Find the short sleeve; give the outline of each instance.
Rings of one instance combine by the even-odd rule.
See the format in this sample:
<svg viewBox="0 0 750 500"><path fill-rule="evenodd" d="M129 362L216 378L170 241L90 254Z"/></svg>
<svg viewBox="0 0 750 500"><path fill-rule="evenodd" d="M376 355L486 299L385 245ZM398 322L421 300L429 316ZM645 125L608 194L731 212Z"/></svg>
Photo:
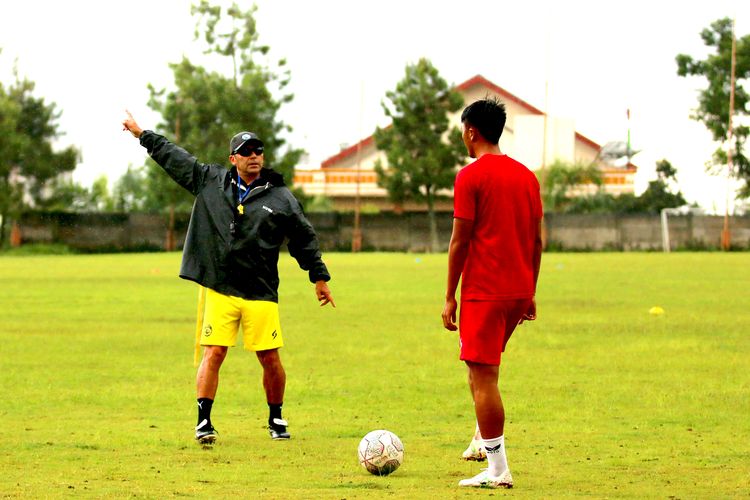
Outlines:
<svg viewBox="0 0 750 500"><path fill-rule="evenodd" d="M476 209L476 195L471 180L473 179L465 167L457 173L454 188L454 218L458 218L475 221Z"/></svg>

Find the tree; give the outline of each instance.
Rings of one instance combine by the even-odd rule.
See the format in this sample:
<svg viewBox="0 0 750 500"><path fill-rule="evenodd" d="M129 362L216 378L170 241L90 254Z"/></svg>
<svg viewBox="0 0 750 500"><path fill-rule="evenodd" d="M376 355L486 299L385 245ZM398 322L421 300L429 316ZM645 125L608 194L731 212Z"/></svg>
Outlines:
<svg viewBox="0 0 750 500"><path fill-rule="evenodd" d="M565 212L574 199L582 197L576 193L586 186L594 186L597 194L604 183L599 168L594 164L587 165L581 164L572 164L561 161L556 161L545 169L543 183L541 187L543 203L546 211L553 212ZM580 200L575 203L580 204Z"/></svg>
<svg viewBox="0 0 750 500"><path fill-rule="evenodd" d="M750 131L750 126L737 124L742 119L734 119L733 135L734 139L732 144L728 143L731 61L731 52L733 33L731 18L724 18L716 21L700 33L706 46L716 51L701 61L685 54L676 55L678 76L701 76L707 78L708 86L698 93L698 107L694 110L692 118L703 123L711 133L714 140L723 144L707 164L710 172L727 164L727 149L732 149L734 168L732 175L744 182L738 194L742 198L750 196L750 161L743 150ZM750 77L750 34L736 40L736 64L735 73L737 82ZM735 89L735 114L737 118L746 117L750 112L748 105L750 94L738 83Z"/></svg>
<svg viewBox="0 0 750 500"><path fill-rule="evenodd" d="M147 180L145 168L134 168L130 165L126 172L115 182L112 195L112 204L115 211L124 212L143 212L147 210L149 199L147 189Z"/></svg>
<svg viewBox="0 0 750 500"><path fill-rule="evenodd" d="M548 168L542 188L545 210L552 212L580 214L586 213L611 214L660 213L661 209L683 206L687 203L680 191L672 192L676 185L676 169L665 158L656 163L657 179L650 182L648 188L639 196L630 193L626 193L615 196L600 189L603 184L600 171L593 165L571 165L557 161ZM596 192L580 194L581 187L587 184L597 186Z"/></svg>
<svg viewBox="0 0 750 500"><path fill-rule="evenodd" d="M437 251L439 247L434 206L440 190L451 188L455 178L456 168L466 157L466 151L461 138L461 131L456 127L450 127L448 114L459 110L463 104L463 97L451 89L428 59L420 59L417 63L406 67L405 76L397 85L395 90L386 93L387 102L381 103L386 115L392 119L392 124L386 128L378 128L374 135L376 147L386 153L387 168L378 162L375 167L378 177L378 185L387 189L390 200L399 205L409 199L426 203L428 211L432 250Z"/></svg>
<svg viewBox="0 0 750 500"><path fill-rule="evenodd" d="M671 191L670 183L674 182L676 184L676 170L667 159L662 159L656 163L657 179L649 182L647 189L638 197L639 212L660 213L663 208L673 208L682 206L687 204L686 200L679 189L675 194Z"/></svg>
<svg viewBox="0 0 750 500"><path fill-rule="evenodd" d="M61 113L57 111L54 103L46 104L44 98L38 98L33 95L35 84L27 79L21 79L14 70L15 81L7 88L0 81L0 246L4 240L6 220L11 217L17 217L25 207L34 205L44 198L45 190L60 174L74 170L79 158L78 150L72 146L58 152L53 151L52 142L61 136L57 122Z"/></svg>
<svg viewBox="0 0 750 500"><path fill-rule="evenodd" d="M91 211L96 209L95 204L92 202L91 191L85 187L69 179L58 178L50 182L48 188L48 195L36 205L37 207L46 211L53 211L72 212Z"/></svg>
<svg viewBox="0 0 750 500"><path fill-rule="evenodd" d="M259 62L260 57L266 58L270 47L259 44L254 14L256 6L244 11L234 3L226 10L202 0L191 8L191 13L197 17L195 39L202 38L207 48L205 52L226 68L225 72L210 71L193 63L185 56L180 63L171 63L176 88L168 93L163 89L159 91L149 84L151 95L149 106L162 115L162 121L156 129L204 161L227 163L229 138L240 131L250 129L264 140L266 165L280 172L288 185L292 185L294 168L303 151L287 146L282 134L292 129L276 117L282 104L290 102L294 96L284 91L290 80L284 59L279 60L275 68L269 68ZM149 189L159 194L173 212L176 207L190 207L193 199L151 162L147 170L151 181ZM275 97L273 91L280 93L280 97Z"/></svg>

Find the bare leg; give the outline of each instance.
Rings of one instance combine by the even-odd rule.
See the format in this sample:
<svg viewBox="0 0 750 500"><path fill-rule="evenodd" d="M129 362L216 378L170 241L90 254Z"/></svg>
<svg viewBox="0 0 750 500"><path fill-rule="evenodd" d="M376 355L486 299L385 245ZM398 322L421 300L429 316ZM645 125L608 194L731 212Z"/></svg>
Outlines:
<svg viewBox="0 0 750 500"><path fill-rule="evenodd" d="M504 443L504 428L505 416L502 401L498 387L499 365L486 365L468 362L472 391L474 395L475 411L488 462L487 474L500 478L503 485L512 484L512 480L509 475L507 460Z"/></svg>
<svg viewBox="0 0 750 500"><path fill-rule="evenodd" d="M261 351L256 352L259 361L263 369L263 384L268 404L282 404L284 397L286 379L286 375L277 349Z"/></svg>
<svg viewBox="0 0 750 500"><path fill-rule="evenodd" d="M214 400L217 391L219 379L219 371L228 351L228 347L224 346L205 346L202 360L197 372L196 380L197 398L206 398Z"/></svg>
<svg viewBox="0 0 750 500"><path fill-rule="evenodd" d="M470 391L472 397L472 401L474 401L474 390L470 370L468 370L468 366L467 365L468 375L468 383ZM475 428L475 432L473 436L473 440L480 441L481 439L481 435L478 423L477 421Z"/></svg>
<svg viewBox="0 0 750 500"><path fill-rule="evenodd" d="M476 416L481 436L491 438L503 435L505 417L504 410L498 386L499 366L480 364L466 361L469 368L469 382L473 396Z"/></svg>

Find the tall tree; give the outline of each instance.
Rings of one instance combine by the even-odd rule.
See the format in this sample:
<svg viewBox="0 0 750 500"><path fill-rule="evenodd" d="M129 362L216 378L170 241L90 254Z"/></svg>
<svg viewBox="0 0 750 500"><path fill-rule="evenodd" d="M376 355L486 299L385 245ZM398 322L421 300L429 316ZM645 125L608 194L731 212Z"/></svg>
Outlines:
<svg viewBox="0 0 750 500"><path fill-rule="evenodd" d="M285 91L290 79L285 60L280 59L272 69L261 62L267 59L270 48L259 43L255 18L256 6L243 10L234 2L227 10L203 0L191 8L191 13L197 18L195 37L203 40L207 53L223 71L210 71L193 63L186 56L181 62L171 64L176 88L169 92L149 86L151 94L150 107L163 115L158 130L194 154L203 161L229 164L228 140L236 133L243 130L251 130L264 140L266 165L280 172L288 185L292 184L294 168L304 151L288 146L282 135L292 129L277 118L277 113L282 105L291 101L293 96ZM192 203L191 196L172 182L153 162L149 162L150 190L160 194L172 213L179 207L189 207Z"/></svg>
<svg viewBox="0 0 750 500"><path fill-rule="evenodd" d="M434 206L440 190L452 188L457 166L466 158L466 151L461 138L461 131L456 127L450 127L449 114L459 110L463 104L463 98L449 86L429 60L422 58L415 64L406 66L404 78L399 82L394 90L386 93L387 100L382 103L385 114L393 120L391 126L377 129L374 135L376 147L386 153L387 167L378 162L375 167L378 177L378 185L385 188L393 202L399 204L410 199L427 204L431 236L430 249L437 251L439 246Z"/></svg>
<svg viewBox="0 0 750 500"><path fill-rule="evenodd" d="M729 106L730 98L731 56L733 31L731 18L724 18L716 21L700 33L705 45L715 51L702 60L683 54L676 55L678 76L701 76L707 79L708 86L698 93L698 105L692 116L696 120L701 121L710 131L714 140L722 143L723 147L719 148L708 163L709 171L719 171L727 162L727 149L732 148L734 168L733 175L744 182L738 194L742 198L750 196L750 161L746 155L744 149L750 130L741 118L750 114L748 103L750 99L747 90L740 85L740 81L750 77L750 34L736 40L736 61L735 114L732 144L728 144Z"/></svg>
<svg viewBox="0 0 750 500"><path fill-rule="evenodd" d="M50 186L59 175L74 170L79 158L79 154L76 148L71 146L61 151L53 151L52 142L61 136L57 122L61 114L54 103L45 103L45 99L33 96L35 84L27 79L21 79L14 70L15 81L7 88L0 81L0 246L4 240L6 221L10 218L16 217L25 207L33 206L45 197L45 188Z"/></svg>

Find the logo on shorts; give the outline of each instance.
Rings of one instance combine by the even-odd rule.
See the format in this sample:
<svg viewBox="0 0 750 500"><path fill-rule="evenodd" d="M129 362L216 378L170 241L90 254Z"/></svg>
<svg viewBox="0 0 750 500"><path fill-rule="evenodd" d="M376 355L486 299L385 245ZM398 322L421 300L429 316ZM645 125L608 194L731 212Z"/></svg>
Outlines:
<svg viewBox="0 0 750 500"><path fill-rule="evenodd" d="M204 329L203 334L205 337L209 337L212 333L212 327L211 325L207 325Z"/></svg>
<svg viewBox="0 0 750 500"><path fill-rule="evenodd" d="M277 331L275 330L271 333L273 339L276 339L277 335Z"/></svg>

